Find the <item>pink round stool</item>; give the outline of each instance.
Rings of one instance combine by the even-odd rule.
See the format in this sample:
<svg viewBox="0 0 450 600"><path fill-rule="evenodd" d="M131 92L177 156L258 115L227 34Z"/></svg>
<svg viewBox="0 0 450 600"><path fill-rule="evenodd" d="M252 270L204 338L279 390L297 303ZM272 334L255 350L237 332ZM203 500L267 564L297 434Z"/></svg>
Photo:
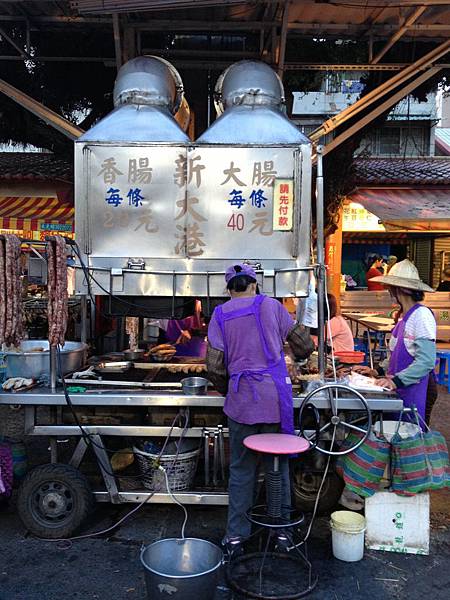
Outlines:
<svg viewBox="0 0 450 600"><path fill-rule="evenodd" d="M265 433L248 436L242 442L247 449L274 457L272 470L266 472L266 490L267 500L265 505L253 506L247 513L248 521L260 528L251 536L260 535L260 545L265 531L267 536L263 551L243 555L230 560L227 571L228 579L233 589L246 597L260 599L288 599L300 598L310 593L317 585L317 576L313 575L312 566L308 558L306 541L296 545L294 529L304 522L304 515L288 506L282 505L282 473L280 469L280 457L296 455L306 452L314 447L308 440L295 435L279 433ZM271 540L275 540L275 549L279 548L278 543L280 539L284 539L284 551L269 552ZM291 575L279 577L279 573L286 573L286 567Z"/></svg>
<svg viewBox="0 0 450 600"><path fill-rule="evenodd" d="M306 439L295 435L279 433L265 433L248 436L244 440L244 445L248 448L255 451L267 454L278 455L287 455L301 453L310 449L311 445Z"/></svg>
<svg viewBox="0 0 450 600"><path fill-rule="evenodd" d="M272 472L267 473L267 515L273 519L281 519L282 513L281 496L282 492L281 488L282 486L281 475L279 467L279 457L282 456L298 454L309 450L311 446L309 442L305 439L292 434L274 433L263 433L249 436L244 439L244 446L251 450L265 454L269 454L273 456L273 468Z"/></svg>

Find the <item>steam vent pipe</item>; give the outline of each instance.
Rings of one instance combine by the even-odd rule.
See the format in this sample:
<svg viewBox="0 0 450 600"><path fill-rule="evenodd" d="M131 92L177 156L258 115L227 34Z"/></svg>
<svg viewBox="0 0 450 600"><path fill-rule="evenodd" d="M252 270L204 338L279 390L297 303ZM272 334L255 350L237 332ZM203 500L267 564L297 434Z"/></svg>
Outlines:
<svg viewBox="0 0 450 600"><path fill-rule="evenodd" d="M265 63L258 61L248 61L244 60L236 63L227 68L218 79L215 88L215 104L219 117L196 141L213 144L253 144L257 145L290 144L298 145L310 142L286 116L284 112L285 101L283 84L273 69Z"/></svg>
<svg viewBox="0 0 450 600"><path fill-rule="evenodd" d="M190 140L176 121L174 117L182 102L184 91L182 80L177 70L166 60L151 56L142 56L129 61L120 68L115 83L113 95L115 109L78 139L87 142L174 142L185 143Z"/></svg>

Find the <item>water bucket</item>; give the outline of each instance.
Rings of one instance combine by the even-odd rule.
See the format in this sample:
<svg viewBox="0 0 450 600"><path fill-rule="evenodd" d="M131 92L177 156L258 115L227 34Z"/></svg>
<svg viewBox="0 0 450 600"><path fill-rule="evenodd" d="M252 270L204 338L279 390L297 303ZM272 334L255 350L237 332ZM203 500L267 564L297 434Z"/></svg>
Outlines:
<svg viewBox="0 0 450 600"><path fill-rule="evenodd" d="M223 553L219 547L205 540L193 538L178 539L170 538L155 542L144 548L140 556L141 562L144 567L147 590L147 596L149 600L161 599L198 600L213 600L219 580L220 571L223 561Z"/></svg>
<svg viewBox="0 0 450 600"><path fill-rule="evenodd" d="M337 511L331 514L332 543L333 555L340 560L348 562L355 562L363 559L364 549L365 518L357 513L349 511Z"/></svg>

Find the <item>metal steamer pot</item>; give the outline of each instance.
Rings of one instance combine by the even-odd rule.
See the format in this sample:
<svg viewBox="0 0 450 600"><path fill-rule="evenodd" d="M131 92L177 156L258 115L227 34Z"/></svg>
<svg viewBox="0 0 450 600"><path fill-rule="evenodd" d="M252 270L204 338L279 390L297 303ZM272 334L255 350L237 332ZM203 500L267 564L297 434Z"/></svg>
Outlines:
<svg viewBox="0 0 450 600"><path fill-rule="evenodd" d="M8 351L4 352L6 364L6 377L22 377L36 379L50 376L50 357L49 344L48 340L28 340L21 343L19 352L14 352ZM64 375L77 370L85 363L88 347L85 343L69 341L60 349L61 359L61 367ZM59 365L57 361L57 368L59 373ZM44 350L39 351L40 347Z"/></svg>

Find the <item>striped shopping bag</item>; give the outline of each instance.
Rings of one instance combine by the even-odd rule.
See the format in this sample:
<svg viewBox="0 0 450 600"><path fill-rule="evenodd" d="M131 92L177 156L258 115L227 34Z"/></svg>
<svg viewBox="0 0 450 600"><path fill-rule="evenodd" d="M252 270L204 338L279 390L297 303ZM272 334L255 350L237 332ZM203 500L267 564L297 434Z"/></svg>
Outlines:
<svg viewBox="0 0 450 600"><path fill-rule="evenodd" d="M402 439L397 432L391 440L392 450L391 464L392 474L392 490L398 494L408 496L431 490L450 488L450 473L448 451L445 439L439 432L430 430L423 421L424 431L420 428L418 412L414 410L415 418L420 430L413 436Z"/></svg>
<svg viewBox="0 0 450 600"><path fill-rule="evenodd" d="M371 431L369 437L357 448L352 452L348 454L339 456L336 466L336 471L344 480L347 488L359 495L363 497L371 497L378 489L386 467L390 459L390 445L383 437L378 435ZM346 438L340 448L341 451L354 445L362 438L362 434L352 432Z"/></svg>

